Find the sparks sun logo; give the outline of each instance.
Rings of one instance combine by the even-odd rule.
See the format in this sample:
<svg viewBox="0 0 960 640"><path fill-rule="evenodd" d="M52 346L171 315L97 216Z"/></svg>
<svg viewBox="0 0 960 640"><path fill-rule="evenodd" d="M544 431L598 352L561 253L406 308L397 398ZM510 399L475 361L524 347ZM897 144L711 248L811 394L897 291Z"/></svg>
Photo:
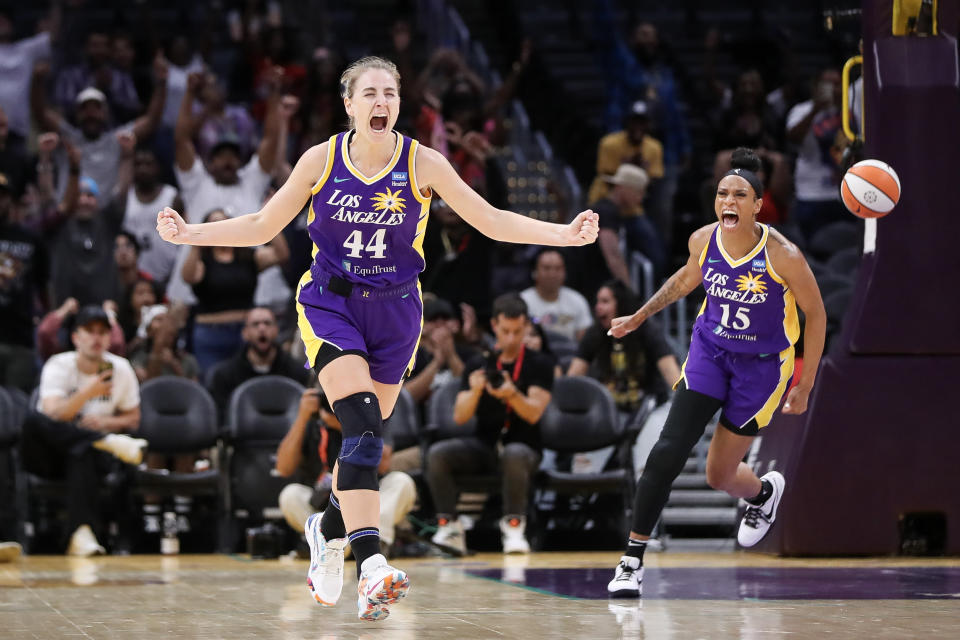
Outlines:
<svg viewBox="0 0 960 640"><path fill-rule="evenodd" d="M402 212L405 206L405 199L400 196L400 189L396 192L392 192L390 188L386 188L384 193L377 193L371 198L374 202L373 207L375 211L386 211L391 213Z"/></svg>
<svg viewBox="0 0 960 640"><path fill-rule="evenodd" d="M753 275L748 273L740 276L735 280L738 290L741 291L756 293L764 293L766 289L767 285L762 278L762 274Z"/></svg>

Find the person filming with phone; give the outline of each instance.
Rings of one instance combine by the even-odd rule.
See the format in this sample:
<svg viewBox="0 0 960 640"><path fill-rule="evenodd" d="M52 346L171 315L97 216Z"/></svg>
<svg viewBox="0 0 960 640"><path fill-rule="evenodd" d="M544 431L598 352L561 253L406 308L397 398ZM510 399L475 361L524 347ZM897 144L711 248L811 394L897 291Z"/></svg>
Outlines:
<svg viewBox="0 0 960 640"><path fill-rule="evenodd" d="M96 536L101 527L100 504L126 504L122 499L100 502L99 487L106 475L117 466L117 460L134 465L141 464L147 441L126 435L137 430L140 422L140 399L138 382L132 366L126 359L108 352L111 323L106 311L99 305L89 305L81 308L76 315L70 335L76 350L51 356L42 369L37 404L31 407L24 424L21 445L23 464L26 470L41 477L65 481L69 539L67 552L71 555L86 556L106 553Z"/></svg>
<svg viewBox="0 0 960 640"><path fill-rule="evenodd" d="M470 360L465 366L461 382L461 390L456 397L453 418L459 426L477 417L474 433L433 443L428 452L427 479L437 512L438 530L433 539L434 543L465 551L464 532L455 514L458 493L456 478L458 474L481 474L499 470L502 475L503 514L500 524L504 553L525 553L530 551L525 535L528 490L531 476L538 468L542 457L539 422L550 400L554 374L552 362L547 356L524 347L524 339L530 322L526 304L518 294L505 294L494 300L491 324L496 340L497 351Z"/></svg>

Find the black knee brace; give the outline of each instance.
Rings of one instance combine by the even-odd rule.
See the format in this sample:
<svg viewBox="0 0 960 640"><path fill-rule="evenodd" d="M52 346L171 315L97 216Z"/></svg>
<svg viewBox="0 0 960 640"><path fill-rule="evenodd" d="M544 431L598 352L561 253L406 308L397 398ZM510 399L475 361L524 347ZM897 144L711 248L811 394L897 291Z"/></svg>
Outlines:
<svg viewBox="0 0 960 640"><path fill-rule="evenodd" d="M341 491L361 489L370 490L378 490L378 481L377 468L382 457L383 443L383 423L378 400L375 394L368 392L361 392L346 397L334 402L332 408L341 424L343 440L338 458L339 468L336 488Z"/></svg>

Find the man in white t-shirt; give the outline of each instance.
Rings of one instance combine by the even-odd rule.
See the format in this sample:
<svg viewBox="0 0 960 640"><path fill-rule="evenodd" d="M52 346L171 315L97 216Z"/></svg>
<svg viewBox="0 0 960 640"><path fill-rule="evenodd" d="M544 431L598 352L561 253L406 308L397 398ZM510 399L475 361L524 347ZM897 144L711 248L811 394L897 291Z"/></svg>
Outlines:
<svg viewBox="0 0 960 640"><path fill-rule="evenodd" d="M139 269L149 274L157 282L166 283L171 276L177 257L177 246L161 240L156 231L157 212L168 206L181 211L183 203L176 187L161 182L161 167L155 151L150 146L142 145L135 149L133 161L133 181L126 195L123 229L132 234L140 245L138 264Z"/></svg>
<svg viewBox="0 0 960 640"><path fill-rule="evenodd" d="M101 306L89 305L78 311L71 337L77 350L54 355L42 369L38 403L29 414L24 424L21 446L24 468L35 475L64 480L67 489L68 531L72 531L68 551L70 555L87 556L105 553L94 532L98 527L99 493L100 481L115 464L110 456L130 464L140 464L147 442L121 433L137 431L140 420L139 384L133 369L126 359L107 352L110 336L110 320Z"/></svg>
<svg viewBox="0 0 960 640"><path fill-rule="evenodd" d="M174 172L181 188L181 194L188 218L199 223L212 210L221 209L230 217L252 213L259 209L271 180L271 174L275 166L279 141L279 91L274 91L270 99L262 138L257 151L246 164L242 165L242 144L235 136L224 136L212 146L205 164L198 156L192 138L194 128L193 103L205 80L203 74L197 73L189 75L174 134L175 144L175 157ZM189 286L183 282L181 270L190 247L182 246L167 291L168 298L193 305L196 300ZM270 268L261 273L255 298L257 304L264 302L262 291L276 288L289 290L283 281L279 268Z"/></svg>
<svg viewBox="0 0 960 640"><path fill-rule="evenodd" d="M791 215L808 239L819 228L833 221L847 218L839 199L839 169L831 154L841 127L841 113L840 109L841 87L840 74L836 70L828 69L821 72L813 89L813 98L794 106L788 113L786 122L787 138L798 148L795 172L795 187L796 201Z"/></svg>
<svg viewBox="0 0 960 640"><path fill-rule="evenodd" d="M579 340L594 321L587 300L577 291L564 286L566 275L565 262L561 253L555 249L544 249L536 257L532 275L535 285L520 293L527 306L531 319L547 330L567 337L572 340Z"/></svg>

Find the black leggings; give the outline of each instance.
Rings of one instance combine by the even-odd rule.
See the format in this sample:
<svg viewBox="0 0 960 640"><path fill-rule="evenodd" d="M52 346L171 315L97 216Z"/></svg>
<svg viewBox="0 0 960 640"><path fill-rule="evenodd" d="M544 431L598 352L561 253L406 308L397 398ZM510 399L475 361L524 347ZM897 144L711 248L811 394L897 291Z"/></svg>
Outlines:
<svg viewBox="0 0 960 640"><path fill-rule="evenodd" d="M685 383L681 381L659 438L649 455L635 493L632 532L649 537L669 497L672 484L682 470L693 448L702 436L711 418L723 404L721 400L687 389Z"/></svg>

